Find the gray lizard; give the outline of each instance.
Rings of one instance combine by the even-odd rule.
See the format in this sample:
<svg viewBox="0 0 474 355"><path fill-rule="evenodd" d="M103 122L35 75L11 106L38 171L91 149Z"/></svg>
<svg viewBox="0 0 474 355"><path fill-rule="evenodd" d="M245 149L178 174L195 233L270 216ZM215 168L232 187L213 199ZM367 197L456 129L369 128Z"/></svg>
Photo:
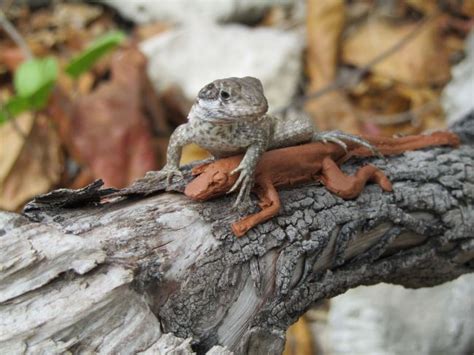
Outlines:
<svg viewBox="0 0 474 355"><path fill-rule="evenodd" d="M268 106L261 81L253 77L246 77L240 78L232 77L214 81L203 87L199 92L195 102L188 115L188 122L177 127L171 136L167 153L167 163L159 173L169 184L173 176L183 177L178 167L183 146L190 143L194 143L207 150L216 158L221 158L238 154L246 153L240 164L231 174L241 173L229 192L233 192L240 188L234 207L245 209L250 201L250 194L254 181L254 171L261 155L267 150L295 145L312 141L334 142L346 148L343 140L353 141L374 150L372 146L366 141L358 137L337 131L316 132L312 123L309 119L300 119L286 120L267 114Z"/></svg>

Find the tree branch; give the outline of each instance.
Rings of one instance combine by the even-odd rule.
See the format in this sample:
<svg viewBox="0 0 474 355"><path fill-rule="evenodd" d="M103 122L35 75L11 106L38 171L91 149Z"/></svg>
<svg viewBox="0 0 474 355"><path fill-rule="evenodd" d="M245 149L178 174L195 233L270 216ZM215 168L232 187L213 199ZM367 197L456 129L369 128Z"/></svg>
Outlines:
<svg viewBox="0 0 474 355"><path fill-rule="evenodd" d="M32 59L33 55L28 45L22 36L15 27L8 19L2 10L0 8L0 26L9 36L16 45L21 49L23 54L26 59Z"/></svg>
<svg viewBox="0 0 474 355"><path fill-rule="evenodd" d="M230 210L233 196L202 203L191 202L180 194L166 193L143 197L135 190L135 196L100 189L100 182L79 191L60 190L38 198L27 206L23 216L11 213L0 213L0 348L8 350L39 351L58 351L84 349L102 352L120 352L158 351L166 338L187 353L191 342L195 351L202 354L219 343L237 354L282 351L285 329L317 301L340 294L353 287L388 282L411 287L425 287L442 283L474 270L474 147L471 142L456 149L440 148L411 152L385 160L377 159L356 160L344 165L344 171L352 172L369 160L388 174L394 186L394 193L383 193L377 185L369 185L356 200L345 201L314 184L281 190L282 210L280 216L260 225L240 239L234 237L228 225L238 216ZM457 128L462 137L471 137L462 130L470 127L474 118L471 114L468 123L459 124ZM181 338L193 338L187 341L163 334L162 331ZM221 353L226 350L214 348L211 353ZM178 190L184 187L178 183L173 187Z"/></svg>

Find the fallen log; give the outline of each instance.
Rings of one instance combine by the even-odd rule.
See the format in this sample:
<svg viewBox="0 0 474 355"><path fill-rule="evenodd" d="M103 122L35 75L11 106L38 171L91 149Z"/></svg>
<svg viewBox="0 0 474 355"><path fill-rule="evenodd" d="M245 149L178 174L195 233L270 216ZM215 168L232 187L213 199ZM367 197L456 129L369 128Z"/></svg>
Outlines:
<svg viewBox="0 0 474 355"><path fill-rule="evenodd" d="M387 282L415 288L437 285L474 270L474 150L472 133L474 118L472 114L455 128L464 142L459 148L434 148L407 153L384 160L377 158L352 160L341 167L345 173L353 173L363 164L369 162L385 172L393 184L393 192L384 192L375 184L368 185L357 199L346 201L332 194L318 184L282 189L280 193L282 208L280 215L250 230L245 237L235 238L229 226L239 216L230 209L234 196L229 196L206 202L192 202L180 193L152 193L145 178L131 190L102 189L100 180L81 190L58 190L37 198L26 206L22 215L0 211L0 348L7 353L63 352L136 353L163 353L171 349L185 353L229 353L277 353L282 351L287 327L317 301L340 294L353 287ZM176 181L172 189L182 191L185 185ZM184 169L189 182L191 167Z"/></svg>

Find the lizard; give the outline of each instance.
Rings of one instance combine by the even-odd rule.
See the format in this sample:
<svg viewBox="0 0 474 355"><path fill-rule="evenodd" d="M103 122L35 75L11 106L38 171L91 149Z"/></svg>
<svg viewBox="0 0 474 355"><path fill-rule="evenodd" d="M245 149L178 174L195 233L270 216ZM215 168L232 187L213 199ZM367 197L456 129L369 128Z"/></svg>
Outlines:
<svg viewBox="0 0 474 355"><path fill-rule="evenodd" d="M319 142L283 148L266 152L256 166L254 191L259 196L261 211L244 217L232 224L232 230L236 236L243 236L248 230L278 214L280 207L280 200L276 187L314 181L319 181L330 191L341 198L350 199L357 197L361 192L367 181L375 181L385 191L392 191L392 186L390 181L381 170L370 164L362 167L352 176L348 176L340 170L339 165L353 157L369 157L374 155L370 149L353 142L348 142L347 150L336 144L324 144ZM225 194L235 182L237 178L231 173L240 163L244 156L238 155L199 165L192 169L192 174L196 177L185 187L184 194L194 200L203 201ZM416 135L397 138L379 137L364 137L368 142L384 155L391 155L400 154L406 151L441 145L459 146L459 138L456 134L449 132L437 132L430 135Z"/></svg>
<svg viewBox="0 0 474 355"><path fill-rule="evenodd" d="M158 179L165 179L168 186L174 176L182 178L182 172L178 169L183 146L193 142L210 152L214 158L223 158L238 154L245 153L240 163L230 174L240 173L229 193L233 192L240 188L233 207L244 211L250 202L250 194L254 181L254 174L257 163L264 152L268 150L300 144L312 141L331 142L335 143L346 149L346 141L353 142L373 150L372 146L366 141L356 136L337 131L316 132L310 119L301 119L285 120L267 113L268 109L268 103L264 93L263 86L259 79L249 76L240 78L234 77L215 80L205 86L200 90L187 118L188 122L177 127L170 138L166 158L166 164L159 172Z"/></svg>

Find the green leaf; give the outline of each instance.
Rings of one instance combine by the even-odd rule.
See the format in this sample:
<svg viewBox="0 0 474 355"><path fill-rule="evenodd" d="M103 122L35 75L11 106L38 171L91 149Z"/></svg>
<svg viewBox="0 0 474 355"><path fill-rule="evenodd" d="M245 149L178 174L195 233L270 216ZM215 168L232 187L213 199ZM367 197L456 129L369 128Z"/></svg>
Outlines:
<svg viewBox="0 0 474 355"><path fill-rule="evenodd" d="M10 116L16 116L24 112L29 110L31 106L28 99L23 97L17 96L10 98L5 105L6 110Z"/></svg>
<svg viewBox="0 0 474 355"><path fill-rule="evenodd" d="M87 48L80 54L70 62L66 68L67 73L74 78L76 78L91 68L97 61L99 59L122 42L126 37L124 33L120 31L112 31L98 38Z"/></svg>
<svg viewBox="0 0 474 355"><path fill-rule="evenodd" d="M0 111L0 123L4 122L10 118L12 118L26 111L41 109L45 107L48 101L50 93L54 86L58 75L58 65L56 60L50 56L46 58L38 59L34 58L23 62L16 71L13 78L15 90L17 95L9 99Z"/></svg>
<svg viewBox="0 0 474 355"><path fill-rule="evenodd" d="M56 80L58 75L58 65L55 59L51 57L39 59L31 59L22 63L15 73L14 78L14 85L17 95L25 98L33 96L45 86L52 86Z"/></svg>
<svg viewBox="0 0 474 355"><path fill-rule="evenodd" d="M9 118L7 112L6 112L2 109L0 109L0 125L6 122L8 119Z"/></svg>
<svg viewBox="0 0 474 355"><path fill-rule="evenodd" d="M43 109L47 104L49 99L50 93L54 87L54 83L48 83L50 84L46 84L38 90L35 94L30 97L28 101L29 101L30 109L37 110Z"/></svg>

